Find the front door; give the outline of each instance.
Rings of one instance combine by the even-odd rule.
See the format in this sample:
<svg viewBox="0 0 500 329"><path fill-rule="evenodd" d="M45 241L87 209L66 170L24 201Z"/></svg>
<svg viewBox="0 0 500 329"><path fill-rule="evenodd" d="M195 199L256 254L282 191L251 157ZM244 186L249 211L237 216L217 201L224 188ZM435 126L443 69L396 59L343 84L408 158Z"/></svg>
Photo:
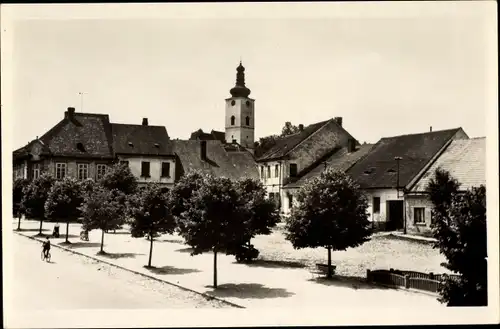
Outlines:
<svg viewBox="0 0 500 329"><path fill-rule="evenodd" d="M388 207L387 216L387 224L386 228L390 231L395 230L402 229L404 225L404 219L403 200L387 200Z"/></svg>

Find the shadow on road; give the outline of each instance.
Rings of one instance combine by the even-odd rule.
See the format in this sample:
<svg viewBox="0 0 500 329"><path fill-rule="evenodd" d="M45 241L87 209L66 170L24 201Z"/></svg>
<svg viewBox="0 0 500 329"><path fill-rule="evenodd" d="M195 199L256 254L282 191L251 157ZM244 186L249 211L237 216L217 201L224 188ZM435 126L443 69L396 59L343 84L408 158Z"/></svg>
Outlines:
<svg viewBox="0 0 500 329"><path fill-rule="evenodd" d="M206 288L211 288L214 290L206 292L210 294L217 297L232 297L245 299L246 298L260 299L273 298L277 298L290 297L295 294L284 289L280 288L269 288L264 286L260 284L246 283L240 284L224 284L220 285L215 289L207 285Z"/></svg>
<svg viewBox="0 0 500 329"><path fill-rule="evenodd" d="M173 243L180 244L184 244L184 240L167 239L157 239L159 240L154 240L158 242Z"/></svg>
<svg viewBox="0 0 500 329"><path fill-rule="evenodd" d="M199 270L195 269L190 269L178 268L171 266L156 267L154 266L151 267L143 266L147 269L152 272L156 274L165 275L171 274L172 275L187 274L191 273L200 272Z"/></svg>
<svg viewBox="0 0 500 329"><path fill-rule="evenodd" d="M145 255L142 253L110 253L107 252L103 253L99 253L99 256L112 259L127 258L134 258L139 255Z"/></svg>
<svg viewBox="0 0 500 329"><path fill-rule="evenodd" d="M14 231L19 232L38 232L41 231L37 228L38 229L24 229L22 228L19 230L16 229L18 228L14 229ZM43 232L49 231L49 229L42 229L42 233Z"/></svg>
<svg viewBox="0 0 500 329"><path fill-rule="evenodd" d="M309 281L324 285L331 286L350 288L355 290L362 289L371 289L386 290L391 288L368 283L362 278L358 277L344 276L334 275L333 278L329 279L325 277L320 277L307 280Z"/></svg>
<svg viewBox="0 0 500 329"><path fill-rule="evenodd" d="M175 250L176 252L187 253L191 253L193 252L193 248L189 247L185 248L183 248Z"/></svg>
<svg viewBox="0 0 500 329"><path fill-rule="evenodd" d="M307 266L304 264L299 262L293 261L278 261L261 259L257 259L253 261L248 263L241 263L251 267L256 267L277 268L304 268Z"/></svg>
<svg viewBox="0 0 500 329"><path fill-rule="evenodd" d="M72 249L81 248L85 248L100 247L101 244L96 242L82 242L79 241L75 242L70 243L72 244L67 245L67 244L65 245L64 242L59 243L59 245L61 245L66 246Z"/></svg>

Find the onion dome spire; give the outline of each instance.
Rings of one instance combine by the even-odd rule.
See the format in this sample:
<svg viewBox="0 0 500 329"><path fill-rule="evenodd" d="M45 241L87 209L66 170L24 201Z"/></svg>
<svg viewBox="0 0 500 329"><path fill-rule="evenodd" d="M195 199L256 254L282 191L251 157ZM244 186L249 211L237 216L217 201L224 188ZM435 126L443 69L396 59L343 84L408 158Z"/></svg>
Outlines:
<svg viewBox="0 0 500 329"><path fill-rule="evenodd" d="M230 92L233 97L248 97L251 92L245 85L245 75L244 73L245 69L240 60L240 63L236 70L237 70L236 81L236 85L230 91Z"/></svg>

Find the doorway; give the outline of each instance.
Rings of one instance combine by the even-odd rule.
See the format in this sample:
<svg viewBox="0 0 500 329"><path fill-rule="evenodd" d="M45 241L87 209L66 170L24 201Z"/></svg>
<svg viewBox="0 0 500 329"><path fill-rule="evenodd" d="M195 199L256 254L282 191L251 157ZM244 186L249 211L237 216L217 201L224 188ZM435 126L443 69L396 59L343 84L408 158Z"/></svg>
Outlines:
<svg viewBox="0 0 500 329"><path fill-rule="evenodd" d="M387 222L386 229L389 231L403 229L404 223L404 215L403 200L387 200Z"/></svg>

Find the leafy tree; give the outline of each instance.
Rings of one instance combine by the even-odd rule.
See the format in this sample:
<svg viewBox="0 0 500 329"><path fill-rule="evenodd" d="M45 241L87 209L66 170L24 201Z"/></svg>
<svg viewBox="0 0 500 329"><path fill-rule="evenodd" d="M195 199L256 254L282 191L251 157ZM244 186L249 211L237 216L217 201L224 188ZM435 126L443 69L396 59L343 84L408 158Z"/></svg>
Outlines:
<svg viewBox="0 0 500 329"><path fill-rule="evenodd" d="M433 219L432 231L437 241L435 245L447 259L447 267L454 272L460 274L459 279L447 278L439 292L440 296L439 300L449 306L487 306L487 258L486 203L486 186L475 187L464 192L458 192L458 182L446 172L438 170L435 176L428 184L427 189L434 206L432 211Z"/></svg>
<svg viewBox="0 0 500 329"><path fill-rule="evenodd" d="M54 180L52 176L46 173L44 173L33 180L23 189L24 193L21 203L21 207L25 213L27 217L38 219L40 222L39 235L42 235L42 230L43 222L45 218L45 210L44 206L51 188L54 182Z"/></svg>
<svg viewBox="0 0 500 329"><path fill-rule="evenodd" d="M271 136L262 137L259 139L259 143L258 141L255 146L255 150L254 154L257 159L269 150L276 145L277 141L281 138L277 135L269 135Z"/></svg>
<svg viewBox="0 0 500 329"><path fill-rule="evenodd" d="M150 241L150 249L148 267L151 267L154 236L160 233L173 233L176 227L176 222L171 212L169 198L169 193L164 191L159 185L151 183L128 199L130 215L132 219L131 224L131 233L133 237L141 237L148 236Z"/></svg>
<svg viewBox="0 0 500 329"><path fill-rule="evenodd" d="M271 233L271 229L280 221L279 211L276 204L273 200L266 198L266 191L263 185L260 181L248 178L236 182L236 187L242 198L245 214L246 232L241 236L243 243L250 245L250 240L256 235L266 235Z"/></svg>
<svg viewBox="0 0 500 329"><path fill-rule="evenodd" d="M292 122L286 122L283 128L282 129L281 137L282 137L293 134L299 132L299 128L291 123Z"/></svg>
<svg viewBox="0 0 500 329"><path fill-rule="evenodd" d="M345 250L350 247L356 247L369 240L371 233L367 210L368 205L365 197L355 182L344 173L328 169L318 177L311 179L299 190L297 198L299 204L292 208L291 216L286 221L286 239L290 241L296 249L309 247L313 248L324 247L328 250L328 277L332 278L331 263L331 250Z"/></svg>
<svg viewBox="0 0 500 329"><path fill-rule="evenodd" d="M190 203L190 199L195 191L199 189L203 184L204 180L206 179L207 175L201 171L197 170L192 170L182 176L179 180L174 186L170 192L170 200L172 208L172 213L174 217L178 222L177 226L180 231L184 222L181 218L181 216L188 208Z"/></svg>
<svg viewBox="0 0 500 329"><path fill-rule="evenodd" d="M234 245L234 241L241 241L241 236L246 230L242 199L231 180L227 178L221 177L206 176L201 185L192 194L190 198L186 200L186 210L181 214L180 218L183 223L180 228L180 232L187 244L193 248L192 256L208 251L212 251L214 255L214 275L213 282L214 288L217 288L217 253L222 252L227 253L228 247Z"/></svg>
<svg viewBox="0 0 500 329"><path fill-rule="evenodd" d="M115 189L121 192L126 195L130 195L136 192L138 186L137 179L132 173L129 168L126 164L118 163L109 169L100 181L100 184L109 190Z"/></svg>
<svg viewBox="0 0 500 329"><path fill-rule="evenodd" d="M115 229L123 224L124 213L126 209L125 205L126 199L125 195L117 189L109 190L98 185L94 187L94 188L92 193L84 194L84 200L82 205L80 208L83 218L83 223L82 227L84 230L101 229L102 233L100 253L104 253L103 247L104 243L104 235L105 231Z"/></svg>
<svg viewBox="0 0 500 329"><path fill-rule="evenodd" d="M81 206L83 201L82 184L74 178L66 177L62 180L58 181L54 183L48 195L45 205L45 217L49 219L66 219L66 235L65 242L70 243L68 239L69 229L69 223L71 220L75 220L79 217L80 213L79 207Z"/></svg>
<svg viewBox="0 0 500 329"><path fill-rule="evenodd" d="M29 183L30 182L26 179L22 178L19 178L13 181L13 215L18 218L18 225L17 230L20 230L20 221L23 214L23 210L21 206L22 201L24 193L23 191Z"/></svg>

